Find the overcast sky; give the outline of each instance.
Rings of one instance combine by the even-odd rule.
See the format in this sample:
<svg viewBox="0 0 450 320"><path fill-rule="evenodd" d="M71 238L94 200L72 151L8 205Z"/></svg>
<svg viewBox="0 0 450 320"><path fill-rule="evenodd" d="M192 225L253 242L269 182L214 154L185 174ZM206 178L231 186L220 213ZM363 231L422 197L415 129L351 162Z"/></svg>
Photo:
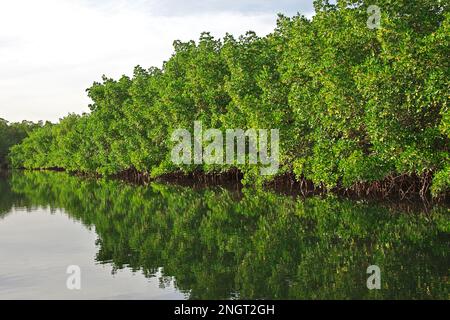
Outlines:
<svg viewBox="0 0 450 320"><path fill-rule="evenodd" d="M33 120L46 120L55 121L71 112L80 113L88 111L89 100L84 91L95 81L99 81L103 74L116 78L124 74L131 75L134 66L139 65L146 68L153 66L161 67L163 61L171 57L173 40L178 39L185 41L192 39L197 40L201 32L210 31L215 37L223 37L226 32L239 35L251 30L262 36L274 30L277 12L293 15L298 12L312 17L312 0L159 0L0 0L0 117L10 121Z"/></svg>

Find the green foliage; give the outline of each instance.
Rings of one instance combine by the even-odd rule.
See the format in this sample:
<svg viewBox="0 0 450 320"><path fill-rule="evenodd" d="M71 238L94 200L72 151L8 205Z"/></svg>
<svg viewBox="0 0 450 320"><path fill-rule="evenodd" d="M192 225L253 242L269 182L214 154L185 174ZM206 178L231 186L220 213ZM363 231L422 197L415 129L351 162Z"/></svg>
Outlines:
<svg viewBox="0 0 450 320"><path fill-rule="evenodd" d="M11 147L20 143L35 129L43 125L40 123L34 123L26 121L19 123L10 123L5 120L0 118L0 169L10 166L8 155L10 151Z"/></svg>
<svg viewBox="0 0 450 320"><path fill-rule="evenodd" d="M90 114L79 117L71 115L55 126L47 125L13 149L11 156L14 166L30 168L62 167L71 171L93 172L110 175L132 168L152 176L179 171L190 172L197 170L213 172L230 170L230 166L192 165L175 166L170 160L171 134L177 127L192 130L194 121L202 120L204 128L280 129L281 169L278 173L294 172L297 178L305 178L329 188L339 185L346 187L363 182L372 182L399 175L434 176L432 191L435 195L448 192L450 186L448 177L450 130L449 100L450 96L450 15L448 1L339 0L334 6L327 1L315 1L316 14L311 21L300 15L291 18L280 16L275 31L264 38L250 32L236 39L228 34L221 42L204 32L197 43L174 41L175 52L161 69L136 67L132 78L124 76L118 81L104 77L102 83L95 83L87 92L93 101ZM367 27L368 5L380 6L382 14L381 28L372 30ZM233 165L244 173L246 183L259 183L263 178L258 175L254 165Z"/></svg>

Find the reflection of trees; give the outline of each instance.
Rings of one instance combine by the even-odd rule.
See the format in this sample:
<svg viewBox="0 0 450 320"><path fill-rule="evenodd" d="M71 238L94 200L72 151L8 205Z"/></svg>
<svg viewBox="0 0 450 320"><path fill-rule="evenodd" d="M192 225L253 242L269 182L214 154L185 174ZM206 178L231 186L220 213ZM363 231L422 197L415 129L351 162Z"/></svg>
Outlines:
<svg viewBox="0 0 450 320"><path fill-rule="evenodd" d="M227 298L234 297L251 299L262 298L290 299L333 298L448 298L445 279L448 275L448 257L449 237L448 214L445 208L436 208L428 215L416 213L402 214L383 207L333 198L299 200L262 191L244 190L244 196L237 202L230 192L223 189L196 191L186 188L155 184L148 187L128 186L116 181L103 181L83 180L63 174L29 172L12 176L12 189L23 195L29 204L64 208L70 216L78 219L88 226L94 226L99 236L97 260L104 263L111 262L117 270L126 267L141 271L150 278L163 266L162 282L175 276L177 288L190 294L190 298ZM366 287L366 269L371 263L381 266L383 290L371 293Z"/></svg>
<svg viewBox="0 0 450 320"><path fill-rule="evenodd" d="M13 192L11 189L9 177L10 176L9 172L0 170L0 219L5 217L11 210L14 206L18 207L27 206L28 204L23 196Z"/></svg>

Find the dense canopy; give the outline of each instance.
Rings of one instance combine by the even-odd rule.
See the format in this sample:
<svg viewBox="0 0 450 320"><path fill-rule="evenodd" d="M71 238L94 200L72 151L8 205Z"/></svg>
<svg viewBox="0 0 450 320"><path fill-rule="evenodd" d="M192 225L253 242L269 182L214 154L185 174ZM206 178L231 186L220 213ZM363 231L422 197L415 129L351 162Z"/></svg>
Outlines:
<svg viewBox="0 0 450 320"><path fill-rule="evenodd" d="M124 76L117 80L104 77L102 83L95 83L87 91L93 101L90 113L81 115L70 114L57 124L47 124L35 131L20 144L11 149L10 159L12 167L33 168L62 168L72 171L110 175L132 169L152 177L179 171L223 172L230 170L230 166L204 165L176 165L170 160L171 132L178 128L193 129L194 121L202 121L205 128L273 128L280 129L281 167L279 174L294 173L297 179L307 179L328 189L338 185L349 187L359 183L368 183L402 175L414 176L422 182L424 192L430 188L435 195L448 192L450 185L450 114L449 110L450 88L450 23L449 2L432 0L338 0L335 6L324 1L315 1L316 13L311 21L300 15L290 18L280 15L274 32L262 38L251 32L237 38L230 35L221 40L213 38L209 33L203 33L198 42L174 42L174 53L161 69L135 67L133 77ZM246 182L258 182L268 177L260 177L256 166L235 164L244 174ZM380 28L368 28L368 5L378 5L381 10Z"/></svg>
<svg viewBox="0 0 450 320"><path fill-rule="evenodd" d="M8 167L8 159L9 149L13 146L18 144L30 134L33 130L42 126L42 123L34 123L26 121L22 121L21 123L10 123L5 120L0 118L0 169Z"/></svg>

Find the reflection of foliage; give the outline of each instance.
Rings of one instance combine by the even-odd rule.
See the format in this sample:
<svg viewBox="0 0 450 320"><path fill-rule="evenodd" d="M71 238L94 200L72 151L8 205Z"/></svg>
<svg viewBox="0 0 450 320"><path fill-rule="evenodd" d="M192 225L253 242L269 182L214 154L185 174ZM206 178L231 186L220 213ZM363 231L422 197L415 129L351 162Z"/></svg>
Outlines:
<svg viewBox="0 0 450 320"><path fill-rule="evenodd" d="M195 191L185 188L156 184L146 187L125 185L117 181L85 180L63 174L30 172L13 174L12 187L15 192L23 195L29 204L64 208L70 216L78 219L88 226L94 226L99 237L97 261L104 263L112 262L116 270L127 267L151 277L162 267L162 283L171 277L176 278L176 286L191 297L200 299L233 298L257 299L262 298L288 299L335 298L448 298L448 252L450 231L447 208L437 207L427 214L415 212L401 213L382 206L337 199L333 197L301 200L266 192L245 189L238 200L228 191L222 189ZM366 289L366 269L371 263L381 266L383 289L375 292Z"/></svg>
<svg viewBox="0 0 450 320"><path fill-rule="evenodd" d="M1 218L4 214L8 213L12 206L14 201L14 197L12 193L8 184L8 182L6 179L2 179L0 175L0 216Z"/></svg>
<svg viewBox="0 0 450 320"><path fill-rule="evenodd" d="M13 206L24 206L28 204L28 203L24 197L18 194L13 192L11 189L9 178L9 173L5 171L0 171L0 218L2 218L11 211Z"/></svg>

